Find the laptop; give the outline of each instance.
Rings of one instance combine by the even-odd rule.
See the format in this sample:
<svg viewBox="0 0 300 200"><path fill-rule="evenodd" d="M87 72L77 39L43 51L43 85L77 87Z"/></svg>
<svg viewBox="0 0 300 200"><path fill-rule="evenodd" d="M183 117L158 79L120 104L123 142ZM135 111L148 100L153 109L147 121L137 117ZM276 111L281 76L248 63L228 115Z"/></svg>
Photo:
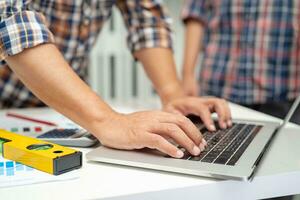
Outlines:
<svg viewBox="0 0 300 200"><path fill-rule="evenodd" d="M294 102L282 123L258 121L237 120L233 120L233 126L225 130L218 129L215 133L210 133L204 126L198 117L191 116L190 119L199 129L208 143L206 149L197 156L192 156L184 149L180 147L185 153L182 159L172 158L158 151L146 148L141 150L130 151L113 149L101 146L86 154L88 160L121 165L157 170L171 172L200 176L222 179L244 180L248 180L252 178L263 156L274 138L290 119L300 103L300 95Z"/></svg>

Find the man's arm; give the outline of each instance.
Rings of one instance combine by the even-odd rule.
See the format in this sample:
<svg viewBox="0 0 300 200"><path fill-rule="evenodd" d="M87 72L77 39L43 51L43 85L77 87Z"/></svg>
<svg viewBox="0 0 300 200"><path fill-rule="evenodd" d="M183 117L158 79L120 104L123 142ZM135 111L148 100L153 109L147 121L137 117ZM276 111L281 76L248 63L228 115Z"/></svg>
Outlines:
<svg viewBox="0 0 300 200"><path fill-rule="evenodd" d="M201 0L185 0L183 5L182 12L182 19L185 26L185 42L184 57L182 73L183 75L183 83L184 89L186 94L193 96L195 96L200 93L200 87L197 81L195 73L195 68L199 54L202 49L204 33L205 28L207 27L210 20L211 5L211 1Z"/></svg>
<svg viewBox="0 0 300 200"><path fill-rule="evenodd" d="M146 147L157 149L171 156L179 158L183 156L182 152L164 138L165 136L171 138L184 147L193 155L198 155L204 148L205 141L203 141L199 132L189 120L179 115L171 114L159 111L154 111L142 112L125 115L115 112L94 93L73 71L70 66L66 63L56 47L52 44L43 44L41 45L27 49L16 55L7 57L6 61L24 84L37 96L44 102L80 125L95 135L100 140L102 144L113 148L126 149L138 149Z"/></svg>
<svg viewBox="0 0 300 200"><path fill-rule="evenodd" d="M158 48L154 48L150 49L143 49L135 53L136 58L141 61L144 67L146 72L152 81L162 100L163 105L165 110L175 113L180 113L184 115L193 114L201 117L202 120L208 129L214 132L216 129L212 120L211 115L212 112L217 112L219 119L219 123L222 128L226 128L231 125L231 116L228 105L225 100L214 98L210 98L188 97L184 95L183 89L176 74L175 66L174 62L173 55L170 49Z"/></svg>
<svg viewBox="0 0 300 200"><path fill-rule="evenodd" d="M220 127L225 128L231 125L231 117L228 105L225 101L215 98L204 99L204 98L186 97L176 73L175 63L171 49L172 45L171 40L171 36L170 19L162 5L158 1L154 0L135 1L131 0L124 1L120 0L118 2L118 6L122 14L129 33L127 38L130 49L137 60L141 61L148 75L152 81L156 90L161 98L165 110L175 113L180 113L184 115L191 114L195 114L201 117L208 129L212 131L215 130L214 124L211 118L211 112L218 112Z"/></svg>
<svg viewBox="0 0 300 200"><path fill-rule="evenodd" d="M187 95L196 96L199 92L199 88L198 83L196 78L195 69L200 51L201 48L202 50L202 46L204 31L204 27L198 20L190 19L185 21L185 42L184 55L182 72L183 84L184 90Z"/></svg>
<svg viewBox="0 0 300 200"><path fill-rule="evenodd" d="M105 113L113 112L93 91L78 77L62 56L56 47L52 44L43 44L38 46L28 49L17 55L7 57L6 61L13 71L27 87L31 89L37 97L50 106L85 127L88 127L90 122L103 120Z"/></svg>
<svg viewBox="0 0 300 200"><path fill-rule="evenodd" d="M170 49L164 48L146 48L148 49L143 49L134 53L134 56L142 63L147 74L151 80L157 92L161 99L163 105L165 105L170 101L177 98L183 97L184 95L182 88L179 81L175 69L175 65L172 52Z"/></svg>

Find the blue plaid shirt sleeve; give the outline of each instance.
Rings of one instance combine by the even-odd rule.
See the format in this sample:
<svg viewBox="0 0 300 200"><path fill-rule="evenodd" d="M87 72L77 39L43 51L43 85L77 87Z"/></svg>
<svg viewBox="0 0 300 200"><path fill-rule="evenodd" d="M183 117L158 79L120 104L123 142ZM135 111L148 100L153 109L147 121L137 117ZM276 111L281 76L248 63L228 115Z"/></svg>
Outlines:
<svg viewBox="0 0 300 200"><path fill-rule="evenodd" d="M183 22L185 22L189 19L193 19L197 20L206 25L208 24L209 18L209 6L210 0L185 0L182 11L182 18Z"/></svg>
<svg viewBox="0 0 300 200"><path fill-rule="evenodd" d="M8 56L14 55L19 53L23 51L24 49L36 46L43 43L54 42L54 37L45 24L44 16L42 14L32 11L25 9L30 0L1 0L0 3L0 61L4 60Z"/></svg>
<svg viewBox="0 0 300 200"><path fill-rule="evenodd" d="M123 16L128 32L127 42L130 49L132 53L144 48L152 48L157 47L168 48L172 49L172 36L171 25L172 21L167 12L159 0L142 0L144 1L136 0L118 0L118 6Z"/></svg>

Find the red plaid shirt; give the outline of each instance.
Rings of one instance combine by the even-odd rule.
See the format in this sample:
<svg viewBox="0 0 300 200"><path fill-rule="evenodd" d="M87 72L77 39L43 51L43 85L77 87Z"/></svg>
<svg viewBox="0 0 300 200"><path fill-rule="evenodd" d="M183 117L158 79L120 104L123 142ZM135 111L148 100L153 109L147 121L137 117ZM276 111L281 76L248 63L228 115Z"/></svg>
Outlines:
<svg viewBox="0 0 300 200"><path fill-rule="evenodd" d="M214 1L208 0L186 0L183 10L183 19L186 20L193 18L199 20L205 28L205 32L204 46L202 50L204 58L201 64L201 69L200 82L202 95L212 95L222 97L231 101L244 104L264 103L273 101L285 101L295 99L300 91L300 0L218 0Z"/></svg>

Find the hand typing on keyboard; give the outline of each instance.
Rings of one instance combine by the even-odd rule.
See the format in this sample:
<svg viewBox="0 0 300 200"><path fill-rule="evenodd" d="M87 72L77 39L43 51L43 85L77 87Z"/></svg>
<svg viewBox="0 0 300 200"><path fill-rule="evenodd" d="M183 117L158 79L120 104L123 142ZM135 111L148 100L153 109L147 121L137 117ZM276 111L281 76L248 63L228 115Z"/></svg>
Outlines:
<svg viewBox="0 0 300 200"><path fill-rule="evenodd" d="M234 165L238 160L244 152L255 136L261 128L260 126L249 124L236 123L230 128L223 130L220 129L213 133L209 131L205 128L202 128L201 131L203 136L207 142L207 146L198 156L194 156L190 154L182 147L178 146L179 149L185 153L182 159L188 160L227 165ZM200 123L196 123L196 127L204 127Z"/></svg>

